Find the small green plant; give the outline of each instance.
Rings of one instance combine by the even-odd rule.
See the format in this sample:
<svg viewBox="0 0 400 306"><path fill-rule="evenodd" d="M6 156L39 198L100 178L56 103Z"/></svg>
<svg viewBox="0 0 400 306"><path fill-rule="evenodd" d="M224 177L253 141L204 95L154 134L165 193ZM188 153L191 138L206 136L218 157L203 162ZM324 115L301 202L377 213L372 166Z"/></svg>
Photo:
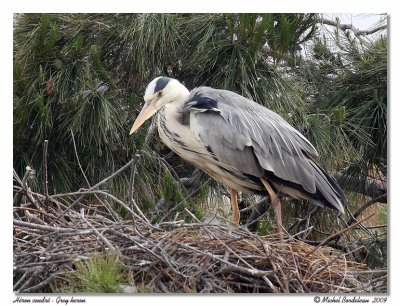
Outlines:
<svg viewBox="0 0 400 306"><path fill-rule="evenodd" d="M272 225L271 221L267 219L264 219L260 221L257 228L257 232L260 236L264 236L268 234L269 233L273 232Z"/></svg>
<svg viewBox="0 0 400 306"><path fill-rule="evenodd" d="M69 283L69 287L67 287L65 291L81 292L106 293L121 293L122 291L121 287L120 287L123 276L121 269L121 262L114 256L96 256L86 260L75 263L76 271L72 273L68 279Z"/></svg>

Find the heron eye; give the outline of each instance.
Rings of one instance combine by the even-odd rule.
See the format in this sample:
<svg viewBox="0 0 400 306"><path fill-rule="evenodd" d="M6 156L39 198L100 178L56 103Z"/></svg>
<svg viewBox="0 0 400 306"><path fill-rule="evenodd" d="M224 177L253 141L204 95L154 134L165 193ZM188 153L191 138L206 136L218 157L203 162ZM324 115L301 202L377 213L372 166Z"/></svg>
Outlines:
<svg viewBox="0 0 400 306"><path fill-rule="evenodd" d="M160 92L162 91L158 92L158 97L161 97L162 96L162 92Z"/></svg>

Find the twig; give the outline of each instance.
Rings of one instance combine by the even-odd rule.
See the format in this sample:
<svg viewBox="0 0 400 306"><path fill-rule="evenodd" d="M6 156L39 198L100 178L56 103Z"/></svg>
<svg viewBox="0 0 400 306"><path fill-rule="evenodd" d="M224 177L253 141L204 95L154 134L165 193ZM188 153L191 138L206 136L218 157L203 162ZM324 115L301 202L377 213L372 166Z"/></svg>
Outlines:
<svg viewBox="0 0 400 306"><path fill-rule="evenodd" d="M162 157L158 155L156 156L151 155L149 152L145 151L143 151L145 154L151 158L158 159L156 160L160 161L163 166L168 169L169 172L171 172L175 179L180 185L185 195L188 195L189 193L183 182L181 181L179 176L173 167Z"/></svg>
<svg viewBox="0 0 400 306"><path fill-rule="evenodd" d="M110 199L114 201L125 208L133 217L134 220L136 215L137 216L141 218L148 223L149 223L149 221L133 200L132 206L138 211L138 212L140 216L139 216L127 205L125 203L109 193L105 191L101 190L92 190L93 188L89 189L84 189L80 191L62 194L58 194L50 196L51 199L68 196L71 196L80 195L81 197L86 195L93 194L93 195L100 194L110 198ZM116 219L119 219L118 215L116 215Z"/></svg>
<svg viewBox="0 0 400 306"><path fill-rule="evenodd" d="M25 289L19 292L24 293L35 293L39 292L42 289L50 285L53 280L55 276L55 274L51 274L50 276L36 285L33 286Z"/></svg>
<svg viewBox="0 0 400 306"><path fill-rule="evenodd" d="M279 293L279 292L275 286L273 284L267 277L268 276L263 276L262 278L268 285L272 290L275 293Z"/></svg>
<svg viewBox="0 0 400 306"><path fill-rule="evenodd" d="M48 140L45 140L43 146L43 187L44 193L47 199L49 194L48 189L48 171L47 167L48 149Z"/></svg>
<svg viewBox="0 0 400 306"><path fill-rule="evenodd" d="M209 252L197 250L194 251L201 253L221 262L226 264L227 266L223 268L218 273L222 273L230 271L236 271L252 276L256 276L260 277L269 275L274 274L274 271L261 271L256 269L252 269L246 268L232 264L232 263L217 256ZM187 245L181 244L180 245L181 247L186 248L193 250L193 247Z"/></svg>
<svg viewBox="0 0 400 306"><path fill-rule="evenodd" d="M76 144L74 136L72 129L70 130L73 144L75 155L78 165L85 180L89 188L91 188L91 185L84 171L80 162L79 156L77 150ZM112 208L108 203L104 202L96 195L95 196L99 201L99 202L103 204L113 217L116 220L118 220L118 215Z"/></svg>
<svg viewBox="0 0 400 306"><path fill-rule="evenodd" d="M339 236L348 231L349 231L355 227L359 224L367 220L373 216L375 214L372 214L367 217L346 228L343 229L333 234L325 239L317 246L310 252L305 255L308 256L315 252L319 248L335 238L335 237Z"/></svg>
<svg viewBox="0 0 400 306"><path fill-rule="evenodd" d="M19 290L19 292L23 292L38 276L42 271L43 269L43 267L39 267L41 268L34 270L34 271L25 282L26 283L23 283Z"/></svg>
<svg viewBox="0 0 400 306"><path fill-rule="evenodd" d="M48 199L49 195L48 186L48 140L45 140L43 146L43 188L45 197L45 201L44 202L45 206L44 208L47 213L48 211Z"/></svg>
<svg viewBox="0 0 400 306"><path fill-rule="evenodd" d="M197 188L195 189L189 194L181 201L176 204L173 208L169 210L168 214L165 214L160 220L159 223L162 223L163 221L167 216L167 215L172 213L173 212L177 209L178 209L179 205L181 205L187 199L191 197L203 187L208 184L211 180L211 178L210 178L202 184Z"/></svg>
<svg viewBox="0 0 400 306"><path fill-rule="evenodd" d="M129 167L131 166L132 160L130 160L130 161L118 170L109 176L90 188L89 191L94 190L98 188L100 186L104 184L111 179L118 175ZM68 212L77 204L82 200L84 199L84 197L88 194L85 194L87 193L83 194L70 205L58 218L59 219L65 216L66 213Z"/></svg>
<svg viewBox="0 0 400 306"><path fill-rule="evenodd" d="M46 225L41 225L33 223L15 220L13 220L13 224L16 226L26 227L27 228L36 229L42 231L57 233L72 233L80 235L85 235L93 233L93 229L83 229L67 228L63 228Z"/></svg>
<svg viewBox="0 0 400 306"><path fill-rule="evenodd" d="M28 268L30 269L27 269L16 283L14 284L13 289L15 292L17 289L21 284L28 276L29 275L31 274L33 269L32 268Z"/></svg>
<svg viewBox="0 0 400 306"><path fill-rule="evenodd" d="M385 228L389 225L385 224L381 224L383 225L368 226L365 228L370 229L374 229Z"/></svg>
<svg viewBox="0 0 400 306"><path fill-rule="evenodd" d="M111 251L117 253L117 254L121 253L115 248L114 247L96 228L85 218L83 213L82 211L81 216L82 220L91 228L92 228L93 232L108 246Z"/></svg>
<svg viewBox="0 0 400 306"><path fill-rule="evenodd" d="M134 183L136 172L137 161L140 157L140 155L136 154L135 154L131 160L132 161L131 166L131 172L129 184L129 188L128 197L129 197L128 201L130 208L131 206L132 208L134 199L133 200Z"/></svg>
<svg viewBox="0 0 400 306"><path fill-rule="evenodd" d="M271 206L268 202L268 197L264 198L253 205L249 206L252 207L252 211L250 216L246 224L247 228L252 231L255 231L257 226L258 221L262 219L265 215L267 215L271 208ZM243 211L244 210L239 211L242 213Z"/></svg>
<svg viewBox="0 0 400 306"><path fill-rule="evenodd" d="M351 214L351 216L347 222L348 225L350 225L357 221L357 217L363 213L367 208L375 204L375 203L379 203L381 199L383 199L387 197L387 193L383 195L379 196L372 199L360 206L354 214Z"/></svg>
<svg viewBox="0 0 400 306"><path fill-rule="evenodd" d="M75 140L74 135L72 129L70 129L71 135L71 137L73 144L75 155L78 165L85 180L89 188L90 188L90 184L88 179L84 171L80 162L80 160L78 154Z"/></svg>
<svg viewBox="0 0 400 306"><path fill-rule="evenodd" d="M296 227L295 231L296 233L299 232L300 226L305 223L307 223L306 228L306 230L309 226L309 224L311 217L315 215L318 211L320 207L318 206L314 206L307 214L306 216L301 219L297 219L289 229L289 231ZM304 239L307 237L303 237Z"/></svg>

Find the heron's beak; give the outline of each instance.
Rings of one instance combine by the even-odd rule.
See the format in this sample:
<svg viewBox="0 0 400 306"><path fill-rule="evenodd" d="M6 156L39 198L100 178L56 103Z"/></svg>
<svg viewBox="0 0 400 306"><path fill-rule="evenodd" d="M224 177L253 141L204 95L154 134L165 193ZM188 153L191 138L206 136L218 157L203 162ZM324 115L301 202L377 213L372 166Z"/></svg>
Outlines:
<svg viewBox="0 0 400 306"><path fill-rule="evenodd" d="M157 112L154 101L152 100L146 102L138 116L135 121L131 129L129 134L131 134L135 132L144 122Z"/></svg>

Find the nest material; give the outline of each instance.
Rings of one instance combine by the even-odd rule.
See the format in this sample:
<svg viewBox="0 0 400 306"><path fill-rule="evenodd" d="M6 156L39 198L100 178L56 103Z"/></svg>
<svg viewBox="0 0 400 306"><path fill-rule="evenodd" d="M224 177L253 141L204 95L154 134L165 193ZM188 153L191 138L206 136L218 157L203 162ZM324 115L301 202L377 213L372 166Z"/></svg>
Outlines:
<svg viewBox="0 0 400 306"><path fill-rule="evenodd" d="M101 254L112 254L118 256L133 277L135 284L141 283L155 292L220 292L321 293L363 293L381 291L386 282L386 272L369 270L364 264L346 260L346 255L328 247L315 247L292 238L280 241L274 236L259 236L244 229L226 225L216 225L201 223L185 223L181 221L151 224L133 201L128 205L104 191L98 190L79 191L75 193L47 196L30 191L22 181L16 179L14 203L14 290L21 292L40 292L53 283L55 276L62 275L74 270L74 261L82 260ZM125 220L111 207L111 202L127 210L130 214L130 221ZM84 201L85 197L96 197L98 205L89 205Z"/></svg>

